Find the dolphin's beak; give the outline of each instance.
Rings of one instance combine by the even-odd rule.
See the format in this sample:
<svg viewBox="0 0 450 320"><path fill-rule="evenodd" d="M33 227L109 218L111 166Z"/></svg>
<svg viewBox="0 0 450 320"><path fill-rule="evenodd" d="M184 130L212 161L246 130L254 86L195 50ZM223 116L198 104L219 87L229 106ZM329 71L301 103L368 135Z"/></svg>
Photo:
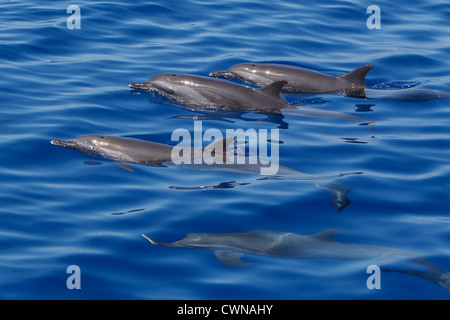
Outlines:
<svg viewBox="0 0 450 320"><path fill-rule="evenodd" d="M151 238L145 234L142 234L142 236L154 245L158 246L173 247L182 247L174 243L167 243L158 241Z"/></svg>
<svg viewBox="0 0 450 320"><path fill-rule="evenodd" d="M146 83L130 83L129 86L130 88L135 89L143 90L147 91L151 91L151 87Z"/></svg>
<svg viewBox="0 0 450 320"><path fill-rule="evenodd" d="M58 146L60 146L70 148L76 148L77 146L77 144L75 142L71 141L67 141L55 139L51 141L51 144Z"/></svg>
<svg viewBox="0 0 450 320"><path fill-rule="evenodd" d="M236 76L230 72L224 72L212 71L214 72L210 72L209 76L214 77L229 78L233 78Z"/></svg>

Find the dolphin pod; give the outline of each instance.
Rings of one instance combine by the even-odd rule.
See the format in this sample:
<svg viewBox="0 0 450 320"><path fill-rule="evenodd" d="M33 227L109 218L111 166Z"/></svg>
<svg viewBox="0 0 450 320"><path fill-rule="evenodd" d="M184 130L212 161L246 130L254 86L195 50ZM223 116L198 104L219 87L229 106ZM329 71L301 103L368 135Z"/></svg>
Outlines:
<svg viewBox="0 0 450 320"><path fill-rule="evenodd" d="M275 114L281 114L282 109L297 109L296 113L304 117L321 118L327 118L340 120L355 121L362 123L368 123L363 118L340 112L319 109L300 105L292 106L283 99L280 94L283 88L288 82L285 80L276 81L260 88L252 88L220 79L194 75L182 74L160 74L152 77L144 83L133 83L129 84L130 88L148 91L154 91L191 109L206 108L233 110L260 111L260 113Z"/></svg>
<svg viewBox="0 0 450 320"><path fill-rule="evenodd" d="M300 116L355 121L367 123L365 119L344 113L313 108L301 105L290 105L283 97L282 93L343 93L348 96L362 98L407 101L425 101L437 99L450 99L450 93L429 89L416 88L393 90L369 89L365 83L365 76L375 66L366 65L340 76L335 77L306 69L287 65L242 63L232 67L225 72L210 72L209 77L194 75L169 73L156 75L142 83L130 83L129 87L134 89L155 92L175 102L192 110L208 110L254 111L279 117L284 109L295 109ZM171 243L157 241L144 234L141 235L156 246L212 250L217 258L226 265L234 267L242 267L250 265L240 259L245 254L251 254L276 257L363 260L377 259L404 260L425 268L420 270L406 270L384 269L384 271L394 271L424 278L440 285L450 291L450 271L445 271L426 261L422 255L412 251L379 246L341 243L334 240L335 233L341 229L333 229L310 235L264 230L257 230L238 233L189 233L181 240ZM224 160L228 154L226 150L234 141L234 137L216 141L205 147L186 150L174 146L132 138L98 135L87 135L68 141L54 139L50 142L54 145L69 148L89 155L113 160L122 169L130 171L129 164L164 167L173 164L173 155L187 152L190 160L206 152L212 156L214 160ZM335 198L330 202L337 206L337 214L350 203L348 196L353 187L345 187L335 181L325 186L320 180L339 178L348 174L324 177L309 175L287 167L279 166L277 176L261 178L257 180L283 179L290 180L312 180L316 187L330 192ZM242 164L215 163L211 165L189 163L180 166L188 169L231 172L249 174L260 173L261 164ZM228 189L249 184L231 181L212 186L188 187L169 187L176 190L195 190ZM218 78L238 79L260 87L255 88Z"/></svg>
<svg viewBox="0 0 450 320"><path fill-rule="evenodd" d="M154 245L168 247L201 249L212 250L217 258L226 265L232 267L245 267L251 265L241 260L242 256L246 254L290 258L308 258L354 260L375 260L379 263L386 260L390 262L400 260L405 260L426 268L426 271L420 270L385 270L400 272L425 278L438 284L450 291L450 272L442 270L436 266L424 260L421 254L407 250L373 245L351 244L334 241L335 232L343 229L332 229L323 231L313 235L305 235L288 232L284 232L265 230L255 230L237 233L189 233L181 240L171 243L160 242L144 234L141 235Z"/></svg>
<svg viewBox="0 0 450 320"><path fill-rule="evenodd" d="M216 71L211 72L209 76L223 78L235 78L253 84L260 86L264 86L276 81L287 81L288 83L283 86L283 91L294 93L344 93L349 96L381 100L391 100L409 102L422 102L431 100L450 99L450 93L432 89L422 88L392 89L385 90L381 89L369 89L365 83L365 76L374 66L369 64L358 68L346 74L334 77L311 70L295 66L280 64L248 63L241 63L233 66L224 72Z"/></svg>

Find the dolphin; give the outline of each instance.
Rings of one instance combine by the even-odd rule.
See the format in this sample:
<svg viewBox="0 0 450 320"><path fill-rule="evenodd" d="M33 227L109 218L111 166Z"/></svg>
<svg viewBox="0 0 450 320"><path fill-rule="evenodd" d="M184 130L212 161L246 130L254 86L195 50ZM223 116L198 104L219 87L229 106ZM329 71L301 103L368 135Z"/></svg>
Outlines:
<svg viewBox="0 0 450 320"><path fill-rule="evenodd" d="M137 164L151 166L163 166L171 164L174 158L185 152L190 156L186 160L190 159L195 160L195 157L201 157L198 162L193 161L182 162L175 164L182 168L204 171L220 171L244 174L261 174L261 168L271 168L272 162L263 163L256 158L252 159L246 156L234 154L232 149L235 141L235 137L228 137L214 142L205 147L186 150L178 147L140 139L123 137L100 135L86 135L69 141L55 139L51 140L51 144L58 146L74 149L78 151L94 157L100 157L116 161L119 166L120 163L131 164ZM361 174L361 172L349 173L342 173L337 175L325 176L317 176L303 173L294 169L276 164L278 171L272 176L273 180L278 180L289 179L284 177L292 177L293 180L309 180L318 181L324 179L332 179L354 174ZM205 155L211 155L211 159L208 163Z"/></svg>
<svg viewBox="0 0 450 320"><path fill-rule="evenodd" d="M365 76L374 66L370 64L360 67L346 74L334 77L311 70L295 66L280 64L273 64L241 63L233 66L224 72L214 71L208 74L213 77L226 78L235 78L253 84L260 86L266 86L273 82L285 80L289 83L283 86L282 91L294 93L344 93L349 96L362 98L382 100L391 100L407 102L422 102L434 100L450 99L450 93L443 91L433 89L421 88L391 89L376 89L368 88L365 83Z"/></svg>
<svg viewBox="0 0 450 320"><path fill-rule="evenodd" d="M338 212L350 203L347 198L348 192L343 194L342 190L347 190L337 182L327 187L320 186L320 181L339 178L348 175L361 174L361 172L344 173L328 176L318 176L307 174L271 161L265 164L258 160L251 162L248 157L231 154L229 150L236 139L231 137L216 141L205 147L185 150L178 147L140 139L101 135L87 135L68 141L55 139L51 141L53 145L70 148L94 157L100 157L113 160L118 167L127 171L134 172L128 164L134 164L157 167L166 167L173 164L183 169L202 171L218 171L250 175L269 175L271 180L308 180L313 182L317 187L331 192L336 198L331 202L338 207ZM192 190L222 188L230 188L240 185L245 185L249 183L236 183L224 183L214 187L183 187L173 186L172 189L183 190ZM178 156L186 151L193 161L186 163L173 163L173 155ZM208 164L203 161L196 163L196 158L206 155L211 155L212 164ZM273 172L263 171L272 168Z"/></svg>
<svg viewBox="0 0 450 320"><path fill-rule="evenodd" d="M154 91L193 110L200 108L208 108L224 110L232 110L255 111L265 114L281 114L282 109L297 109L296 113L302 116L317 118L327 118L368 123L363 118L344 113L303 106L300 105L292 106L283 99L280 94L283 87L288 83L286 80L274 81L260 88L253 88L245 86L229 81L208 77L194 75L180 74L160 74L152 77L144 83L132 83L128 86L134 89L148 91Z"/></svg>
<svg viewBox="0 0 450 320"><path fill-rule="evenodd" d="M344 229L329 229L310 236L288 232L283 232L267 230L255 230L237 233L189 233L181 240L171 243L160 242L144 234L141 235L154 245L168 247L201 249L212 250L217 258L226 265L232 267L245 267L252 264L241 261L243 254L252 254L266 256L290 258L309 258L355 260L376 260L377 262L406 260L427 267L428 271L417 271L405 270L401 272L422 277L439 284L450 291L450 273L437 268L433 268L431 263L425 261L423 256L419 253L407 250L373 245L351 244L334 241L335 233Z"/></svg>
<svg viewBox="0 0 450 320"><path fill-rule="evenodd" d="M344 75L334 77L304 68L294 66L279 64L273 64L241 63L231 67L225 72L212 71L209 75L213 77L230 78L236 78L255 85L261 86L265 86L277 81L288 81L282 88L284 92L307 93L345 93L354 96L358 96L363 93L363 89L368 88L365 84L365 76L375 66L371 65L366 65L358 68Z"/></svg>
<svg viewBox="0 0 450 320"><path fill-rule="evenodd" d="M247 266L249 264L240 260L244 254L253 254L267 256L291 258L318 258L329 259L358 260L392 258L404 259L421 257L421 255L411 251L371 245L348 244L335 241L334 237L337 232L344 229L329 229L310 236L288 232L265 230L255 230L238 233L189 233L181 240L171 243L157 241L144 234L142 235L153 244L159 246L203 249L212 250L218 259L228 266L237 267Z"/></svg>
<svg viewBox="0 0 450 320"><path fill-rule="evenodd" d="M116 161L119 166L127 171L126 167L121 166L120 163L135 164L139 164L151 166L164 166L163 163L172 162L172 155L179 155L181 151L186 151L178 147L140 139L101 135L85 135L70 141L59 140L57 139L51 141L51 144L73 149L91 156L107 158ZM226 152L228 147L234 142L234 137L216 141L203 148L193 149L189 150L190 158L201 156L205 152L212 154L215 161L222 157ZM222 155L213 153L217 150L222 150Z"/></svg>

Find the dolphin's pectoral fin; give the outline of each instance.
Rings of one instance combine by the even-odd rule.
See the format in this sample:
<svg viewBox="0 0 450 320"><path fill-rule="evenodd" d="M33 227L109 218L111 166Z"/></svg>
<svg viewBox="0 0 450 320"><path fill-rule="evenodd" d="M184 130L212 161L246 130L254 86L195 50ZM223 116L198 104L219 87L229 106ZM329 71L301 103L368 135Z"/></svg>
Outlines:
<svg viewBox="0 0 450 320"><path fill-rule="evenodd" d="M241 259L241 258L244 254L239 252L224 250L215 250L214 253L217 258L223 263L228 266L233 267L245 267L251 265L250 263L244 263Z"/></svg>
<svg viewBox="0 0 450 320"><path fill-rule="evenodd" d="M116 166L123 170L130 172L133 172L134 174L135 171L131 169L131 168L128 164L121 162L119 162L115 161Z"/></svg>
<svg viewBox="0 0 450 320"><path fill-rule="evenodd" d="M276 81L268 85L257 89L258 90L271 97L280 99L280 94L282 90L282 88L288 83L286 80L282 80L280 81Z"/></svg>

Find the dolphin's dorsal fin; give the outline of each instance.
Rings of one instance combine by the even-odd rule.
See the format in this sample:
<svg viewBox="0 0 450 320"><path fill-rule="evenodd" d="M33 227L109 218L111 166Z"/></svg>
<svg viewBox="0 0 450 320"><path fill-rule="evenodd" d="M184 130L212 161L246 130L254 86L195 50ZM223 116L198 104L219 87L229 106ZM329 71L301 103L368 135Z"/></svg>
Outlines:
<svg viewBox="0 0 450 320"><path fill-rule="evenodd" d="M336 229L332 229L323 231L311 236L319 240L326 241L334 241L334 237L336 233L336 232L344 230L343 228L340 228Z"/></svg>
<svg viewBox="0 0 450 320"><path fill-rule="evenodd" d="M245 267L251 265L250 263L245 263L241 261L241 257L245 254L238 252L226 250L215 250L214 253L217 258L223 263L228 266L233 267Z"/></svg>
<svg viewBox="0 0 450 320"><path fill-rule="evenodd" d="M272 83L268 85L257 89L258 90L271 97L276 98L280 98L280 94L282 89L288 82L285 80L281 80Z"/></svg>
<svg viewBox="0 0 450 320"><path fill-rule="evenodd" d="M365 84L365 77L368 72L375 67L373 66L375 65L367 65L360 67L344 75L336 77L342 79L343 79L352 83L356 87L358 87L367 88Z"/></svg>
<svg viewBox="0 0 450 320"><path fill-rule="evenodd" d="M226 162L226 156L228 148L233 142L234 144L235 138L233 137L230 137L216 141L205 147L203 151L205 156L204 155L205 158L210 156L216 163L222 163Z"/></svg>

